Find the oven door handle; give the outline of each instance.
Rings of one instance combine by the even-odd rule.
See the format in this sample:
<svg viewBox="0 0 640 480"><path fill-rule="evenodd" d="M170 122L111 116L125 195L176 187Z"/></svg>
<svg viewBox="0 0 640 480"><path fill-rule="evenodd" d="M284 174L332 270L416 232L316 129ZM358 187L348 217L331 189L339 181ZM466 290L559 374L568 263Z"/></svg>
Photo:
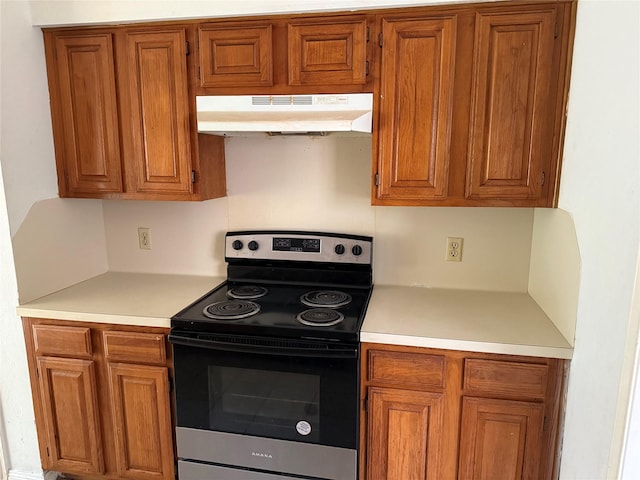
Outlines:
<svg viewBox="0 0 640 480"><path fill-rule="evenodd" d="M337 345L327 349L303 348L292 346L290 347L286 346L286 341L279 341L280 345L258 344L247 344L199 338L172 333L168 336L170 343L179 345L216 350L230 351L234 352L285 356L315 358L338 358L345 359L358 357L358 347L354 345L341 347Z"/></svg>

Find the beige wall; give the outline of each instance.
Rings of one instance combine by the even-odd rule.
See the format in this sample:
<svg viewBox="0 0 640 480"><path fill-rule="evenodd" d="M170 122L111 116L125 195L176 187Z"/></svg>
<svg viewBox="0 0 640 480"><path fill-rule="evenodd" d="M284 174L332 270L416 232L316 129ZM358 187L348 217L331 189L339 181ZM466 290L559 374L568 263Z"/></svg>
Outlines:
<svg viewBox="0 0 640 480"><path fill-rule="evenodd" d="M552 320L560 331L570 344L574 345L580 281L580 273L581 261L574 224L570 215L562 209L536 209L534 218L528 291L538 304Z"/></svg>
<svg viewBox="0 0 640 480"><path fill-rule="evenodd" d="M533 219L533 209L465 208L417 208L371 207L370 200L371 137L330 136L326 137L234 137L226 140L228 197L200 203L107 201L103 204L110 270L207 275L225 273L222 237L227 230L276 228L346 232L374 236L374 262L375 282L379 284L415 285L431 287L527 292ZM445 262L446 236L464 236L463 262ZM137 227L151 227L152 251L138 249Z"/></svg>
<svg viewBox="0 0 640 480"><path fill-rule="evenodd" d="M51 199L38 202L31 209L13 238L13 248L20 302L24 303L108 271L104 225L101 202L93 200L71 199Z"/></svg>

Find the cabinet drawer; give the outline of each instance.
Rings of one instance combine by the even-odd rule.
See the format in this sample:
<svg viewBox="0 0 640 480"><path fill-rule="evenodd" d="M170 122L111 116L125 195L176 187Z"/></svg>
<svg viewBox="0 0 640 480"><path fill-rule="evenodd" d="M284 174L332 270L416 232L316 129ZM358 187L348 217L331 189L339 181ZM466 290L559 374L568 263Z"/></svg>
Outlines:
<svg viewBox="0 0 640 480"><path fill-rule="evenodd" d="M542 399L546 395L548 372L548 366L543 364L536 364L478 359L465 359L463 386L466 394L487 394L491 395L502 394L509 396L519 396Z"/></svg>
<svg viewBox="0 0 640 480"><path fill-rule="evenodd" d="M92 352L90 329L85 327L57 326L36 324L32 326L33 337L35 352L36 356L72 356L75 358L92 358Z"/></svg>
<svg viewBox="0 0 640 480"><path fill-rule="evenodd" d="M157 364L162 365L166 364L166 351L164 335L160 334L129 332L111 331L103 332L103 338L105 354L105 358L111 362L130 362L148 364Z"/></svg>
<svg viewBox="0 0 640 480"><path fill-rule="evenodd" d="M371 383L390 385L401 385L405 387L424 388L440 388L444 387L445 356L441 355L370 350L368 354L368 378Z"/></svg>

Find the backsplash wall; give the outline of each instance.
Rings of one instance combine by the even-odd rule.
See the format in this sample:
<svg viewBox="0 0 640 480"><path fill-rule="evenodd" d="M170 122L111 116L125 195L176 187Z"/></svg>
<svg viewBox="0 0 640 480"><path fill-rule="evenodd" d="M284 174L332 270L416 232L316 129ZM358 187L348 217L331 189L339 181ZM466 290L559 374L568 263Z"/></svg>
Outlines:
<svg viewBox="0 0 640 480"><path fill-rule="evenodd" d="M257 136L226 138L227 178L228 197L199 203L103 201L109 270L204 275L224 275L223 238L227 230L272 228L347 232L374 236L374 271L375 283L486 290L527 291L533 222L533 209L410 207L371 207L370 202L371 137L329 135L325 137L275 137ZM446 236L464 236L463 262L445 262ZM137 237L137 227L151 228L152 250L139 250Z"/></svg>

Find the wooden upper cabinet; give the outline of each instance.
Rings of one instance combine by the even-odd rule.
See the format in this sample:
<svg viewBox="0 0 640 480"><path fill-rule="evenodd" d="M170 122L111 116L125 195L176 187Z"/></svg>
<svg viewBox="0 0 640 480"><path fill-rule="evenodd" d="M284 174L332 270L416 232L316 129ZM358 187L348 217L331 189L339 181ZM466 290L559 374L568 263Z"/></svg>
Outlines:
<svg viewBox="0 0 640 480"><path fill-rule="evenodd" d="M290 85L322 85L329 84L338 85L353 84L360 85L366 83L367 67L367 27L365 18L356 18L341 21L319 20L311 20L291 21L288 25L288 81Z"/></svg>
<svg viewBox="0 0 640 480"><path fill-rule="evenodd" d="M556 86L552 80L555 42L556 8L545 11L517 13L478 13L476 19L476 31L474 51L474 71L472 85L471 121L466 196L473 199L496 198L531 200L531 206L546 206L545 178L550 175L553 135L554 103Z"/></svg>
<svg viewBox="0 0 640 480"><path fill-rule="evenodd" d="M122 192L122 180L118 115L112 34L107 32L83 32L71 31L60 34L45 32L45 40L54 136L59 175L59 191L61 197L81 197L94 192Z"/></svg>
<svg viewBox="0 0 640 480"><path fill-rule="evenodd" d="M195 91L197 95L278 95L361 92L373 90L368 73L370 48L367 17L359 15L323 16L306 17L288 15L241 21L223 20L197 24L197 50L195 72Z"/></svg>
<svg viewBox="0 0 640 480"><path fill-rule="evenodd" d="M186 58L186 33L184 28L154 31L128 31L124 33L124 59L121 64L122 78L123 101L121 107L123 112L122 123L126 135L124 145L127 169L126 173L127 191L146 194L180 193L187 194L191 193L191 148L190 144L188 88Z"/></svg>
<svg viewBox="0 0 640 480"><path fill-rule="evenodd" d="M380 91L377 104L379 119L377 141L377 160L378 185L376 199L412 200L441 199L447 197L448 185L450 128L452 113L456 36L456 16L445 17L412 20L394 19L384 19L382 23L382 61L380 79Z"/></svg>
<svg viewBox="0 0 640 480"><path fill-rule="evenodd" d="M184 26L152 26L44 30L44 36L60 197L101 198L129 198L153 200L201 200L224 196L226 192L223 138L200 138L196 131L195 97L190 96L188 77L187 40L193 36Z"/></svg>
<svg viewBox="0 0 640 480"><path fill-rule="evenodd" d="M268 86L273 85L273 51L272 24L235 23L233 24L223 24L203 25L198 28L199 60L199 84L203 87Z"/></svg>
<svg viewBox="0 0 640 480"><path fill-rule="evenodd" d="M553 207L557 203L559 178L575 14L575 2L510 5L506 3L491 5L470 5L447 9L434 7L423 11L422 16L383 16L381 21L382 41L379 86L376 97L377 135L374 146L372 203L380 205L483 206Z"/></svg>

